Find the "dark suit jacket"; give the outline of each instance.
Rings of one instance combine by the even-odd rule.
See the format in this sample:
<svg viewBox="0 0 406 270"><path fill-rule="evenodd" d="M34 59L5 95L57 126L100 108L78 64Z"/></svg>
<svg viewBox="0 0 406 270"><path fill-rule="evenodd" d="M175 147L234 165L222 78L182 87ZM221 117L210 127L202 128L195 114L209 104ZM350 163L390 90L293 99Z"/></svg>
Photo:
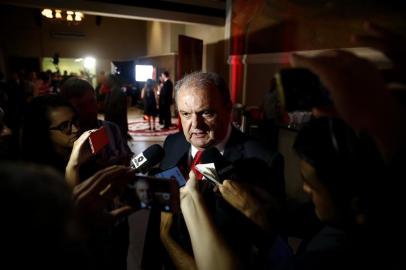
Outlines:
<svg viewBox="0 0 406 270"><path fill-rule="evenodd" d="M240 174L242 179L251 183L263 187L271 193L276 198L285 199L284 160L281 154L276 152L272 153L268 152L263 146L235 128L233 128L229 139L225 147L224 157L227 161L238 164L241 170ZM165 156L159 167L164 170L180 165L184 166L189 157L190 145L186 140L182 132L168 136L164 142Z"/></svg>
<svg viewBox="0 0 406 270"><path fill-rule="evenodd" d="M270 192L273 196L282 200L285 198L285 190L283 169L284 165L283 157L278 153L269 153L259 144L238 130L233 128L228 142L225 147L224 156L227 161L238 164L239 172L242 180L254 184L261 186ZM230 205L202 181L199 185L208 208L213 218L216 225L228 244L240 258L244 264L251 265L253 243L255 236L259 233L253 231L253 223ZM164 147L166 155L160 165L161 169L165 170L177 166L183 167L188 166L188 159L190 165L190 145L186 140L182 132L168 136L164 143ZM172 233L173 238L185 249L191 252L191 246L185 224L182 216L175 218Z"/></svg>

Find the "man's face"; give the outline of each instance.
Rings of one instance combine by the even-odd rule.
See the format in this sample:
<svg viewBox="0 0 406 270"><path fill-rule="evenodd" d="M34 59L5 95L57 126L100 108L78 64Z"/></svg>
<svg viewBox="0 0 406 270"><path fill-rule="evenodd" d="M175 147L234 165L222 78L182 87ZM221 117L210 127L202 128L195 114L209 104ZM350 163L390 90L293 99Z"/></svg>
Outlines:
<svg viewBox="0 0 406 270"><path fill-rule="evenodd" d="M185 137L187 141L200 150L216 144L222 141L226 135L229 126L231 113L231 104L227 105L223 104L223 99L219 92L213 87L206 89L186 88L182 87L179 91L177 97L177 104Z"/></svg>
<svg viewBox="0 0 406 270"><path fill-rule="evenodd" d="M148 183L140 181L136 183L136 193L139 200L145 204L148 205L150 201L149 192L149 187Z"/></svg>
<svg viewBox="0 0 406 270"><path fill-rule="evenodd" d="M82 97L78 98L73 98L69 99L69 101L76 109L78 111L81 125L85 130L88 129L95 128L95 126L97 122L97 104L95 96L93 92L91 91L86 91L84 95Z"/></svg>

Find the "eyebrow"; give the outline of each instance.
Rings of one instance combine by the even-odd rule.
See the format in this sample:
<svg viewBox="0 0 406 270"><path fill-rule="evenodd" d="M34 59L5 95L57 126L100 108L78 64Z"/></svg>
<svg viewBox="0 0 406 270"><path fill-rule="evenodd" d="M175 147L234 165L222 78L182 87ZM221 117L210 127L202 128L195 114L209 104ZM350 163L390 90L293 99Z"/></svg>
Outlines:
<svg viewBox="0 0 406 270"><path fill-rule="evenodd" d="M214 111L208 108L205 108L200 110L194 113L199 114L209 111L212 112ZM179 110L179 112L184 113L191 113L193 112L183 110Z"/></svg>

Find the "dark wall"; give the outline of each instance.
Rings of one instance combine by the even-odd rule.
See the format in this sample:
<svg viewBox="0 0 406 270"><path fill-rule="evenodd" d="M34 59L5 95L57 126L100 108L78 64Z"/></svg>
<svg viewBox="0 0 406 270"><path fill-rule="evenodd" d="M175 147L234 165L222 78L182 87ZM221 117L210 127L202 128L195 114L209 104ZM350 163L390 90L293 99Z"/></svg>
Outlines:
<svg viewBox="0 0 406 270"><path fill-rule="evenodd" d="M57 51L61 58L77 58L87 56L92 56L97 59L114 60L129 60L146 54L146 22L144 21L103 17L99 19L95 16L85 14L84 21L77 25L71 23L52 20L47 19L40 14L40 10L12 6L0 5L0 45L7 60L11 57L51 57Z"/></svg>
<svg viewBox="0 0 406 270"><path fill-rule="evenodd" d="M406 2L398 0L379 1L375 0L328 0L254 0L257 8L253 10L252 5L241 4L242 0L233 0L234 13L233 22L239 23L245 31L247 38L245 45L245 52L252 54L263 53L321 49L349 47L355 47L350 39L351 35L362 32L363 22L368 20L385 26L397 32L406 33Z"/></svg>

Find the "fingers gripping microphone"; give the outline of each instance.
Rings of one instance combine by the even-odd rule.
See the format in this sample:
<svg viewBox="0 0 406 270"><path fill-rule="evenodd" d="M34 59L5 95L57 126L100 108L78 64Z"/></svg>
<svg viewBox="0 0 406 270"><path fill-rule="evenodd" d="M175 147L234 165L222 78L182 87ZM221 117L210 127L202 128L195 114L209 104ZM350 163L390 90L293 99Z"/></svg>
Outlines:
<svg viewBox="0 0 406 270"><path fill-rule="evenodd" d="M133 168L134 169L136 173L144 173L157 164L162 160L165 154L165 152L163 148L159 145L158 144L154 144L133 158L132 157L131 164L131 168Z"/></svg>

